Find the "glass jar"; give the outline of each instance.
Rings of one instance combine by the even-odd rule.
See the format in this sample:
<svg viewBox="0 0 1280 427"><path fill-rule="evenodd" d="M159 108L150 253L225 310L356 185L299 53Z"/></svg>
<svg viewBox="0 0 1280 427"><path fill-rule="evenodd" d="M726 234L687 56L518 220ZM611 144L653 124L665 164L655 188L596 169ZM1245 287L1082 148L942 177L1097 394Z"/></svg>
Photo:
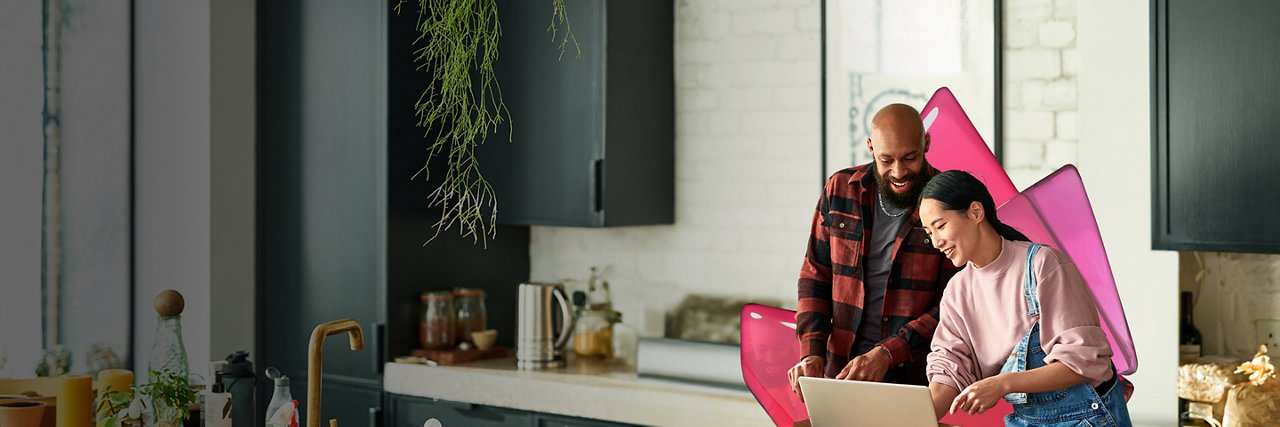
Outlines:
<svg viewBox="0 0 1280 427"><path fill-rule="evenodd" d="M625 366L635 366L637 359L639 334L635 328L621 322L621 313L614 311L612 318L612 358Z"/></svg>
<svg viewBox="0 0 1280 427"><path fill-rule="evenodd" d="M472 333L487 330L487 316L485 306L485 294L483 290L471 288L456 288L453 293L456 305L456 337L459 342L466 342L474 346Z"/></svg>
<svg viewBox="0 0 1280 427"><path fill-rule="evenodd" d="M426 292L420 295L422 309L420 327L420 343L423 348L429 350L446 350L452 348L455 342L455 320L454 299L452 293L447 291L437 291L435 292Z"/></svg>
<svg viewBox="0 0 1280 427"><path fill-rule="evenodd" d="M573 349L577 356L591 358L612 358L612 326L607 317L607 313L601 310L581 310L579 317L575 321L575 330L573 338Z"/></svg>

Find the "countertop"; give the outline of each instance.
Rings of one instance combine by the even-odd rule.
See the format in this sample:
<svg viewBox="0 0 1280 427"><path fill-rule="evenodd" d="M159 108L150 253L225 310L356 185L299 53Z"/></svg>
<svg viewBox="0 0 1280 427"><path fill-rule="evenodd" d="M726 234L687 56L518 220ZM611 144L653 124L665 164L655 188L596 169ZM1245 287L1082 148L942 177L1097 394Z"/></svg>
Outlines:
<svg viewBox="0 0 1280 427"><path fill-rule="evenodd" d="M751 394L747 391L636 376L633 368L597 361L571 359L567 367L542 370L517 370L514 357L454 365L431 367L423 365L388 363L384 372L384 390L396 394L627 423L649 425L771 425L770 419Z"/></svg>

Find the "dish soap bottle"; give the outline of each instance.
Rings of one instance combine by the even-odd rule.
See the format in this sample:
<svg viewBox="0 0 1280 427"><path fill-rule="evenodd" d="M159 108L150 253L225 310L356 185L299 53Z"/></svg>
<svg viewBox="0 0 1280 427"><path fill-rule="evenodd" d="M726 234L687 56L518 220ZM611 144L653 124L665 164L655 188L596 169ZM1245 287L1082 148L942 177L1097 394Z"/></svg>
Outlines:
<svg viewBox="0 0 1280 427"><path fill-rule="evenodd" d="M212 362L212 371L215 379L210 389L203 394L203 401L201 407L202 415L202 427L232 427L231 410L231 395L226 392L223 382L222 370L223 361Z"/></svg>
<svg viewBox="0 0 1280 427"><path fill-rule="evenodd" d="M602 269L595 267L591 267L591 274L588 283L588 309L600 311L605 313L612 312L610 291L608 282L602 279L603 274Z"/></svg>

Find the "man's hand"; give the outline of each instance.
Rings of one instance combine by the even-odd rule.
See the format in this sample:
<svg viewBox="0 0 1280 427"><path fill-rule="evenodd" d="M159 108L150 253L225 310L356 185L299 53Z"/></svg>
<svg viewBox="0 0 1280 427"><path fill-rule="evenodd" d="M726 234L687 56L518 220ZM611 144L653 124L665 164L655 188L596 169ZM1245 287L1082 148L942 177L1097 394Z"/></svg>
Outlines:
<svg viewBox="0 0 1280 427"><path fill-rule="evenodd" d="M995 406L999 399L1008 393L1004 379L1008 378L1003 373L974 383L967 387L958 394L950 406L949 413L964 412L970 414L980 414Z"/></svg>
<svg viewBox="0 0 1280 427"><path fill-rule="evenodd" d="M888 370L892 365L892 361L887 351L880 346L876 347L862 355L854 358L848 363L836 377L836 379L840 379L879 382L883 380Z"/></svg>
<svg viewBox="0 0 1280 427"><path fill-rule="evenodd" d="M803 396L799 382L799 377L822 377L825 364L825 360L822 356L811 355L805 357L798 363L788 370L788 379L793 391L803 401Z"/></svg>

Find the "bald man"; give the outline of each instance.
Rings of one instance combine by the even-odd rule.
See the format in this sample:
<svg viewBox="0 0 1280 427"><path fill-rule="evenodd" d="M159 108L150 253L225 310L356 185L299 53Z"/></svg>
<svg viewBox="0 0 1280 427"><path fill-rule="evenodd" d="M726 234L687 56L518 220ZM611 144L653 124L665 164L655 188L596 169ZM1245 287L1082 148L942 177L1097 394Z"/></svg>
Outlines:
<svg viewBox="0 0 1280 427"><path fill-rule="evenodd" d="M917 110L905 104L892 104L878 111L872 122L871 134L865 143L874 161L837 172L828 179L812 221L808 246L798 284L797 333L802 349L802 358L788 373L793 390L799 394L798 378L803 376L927 385L924 368L934 330L938 322L939 302L946 283L958 270L931 246L914 206L925 182L938 172L924 159L931 143Z"/></svg>

